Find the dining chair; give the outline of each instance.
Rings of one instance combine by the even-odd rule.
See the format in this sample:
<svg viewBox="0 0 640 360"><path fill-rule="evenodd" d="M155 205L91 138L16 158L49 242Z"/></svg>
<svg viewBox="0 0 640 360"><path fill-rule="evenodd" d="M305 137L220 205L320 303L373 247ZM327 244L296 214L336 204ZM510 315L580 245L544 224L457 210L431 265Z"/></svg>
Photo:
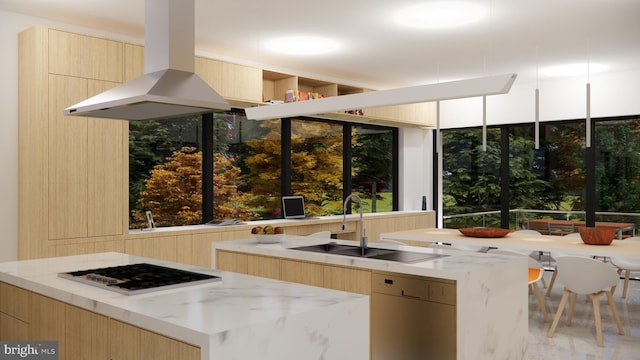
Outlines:
<svg viewBox="0 0 640 360"><path fill-rule="evenodd" d="M538 235L542 235L541 231L529 229L522 229L514 231L515 234L521 234ZM538 255L538 259L540 259L545 252L543 251L537 251L525 254L522 255L525 255L531 256L535 253L539 254ZM543 277L542 276L541 281L542 283L544 288L547 288L547 284L545 278Z"/></svg>
<svg viewBox="0 0 640 360"><path fill-rule="evenodd" d="M631 271L640 271L640 262L636 259L623 255L618 256L614 256L610 257L610 260L613 265L619 269L617 271L619 276L623 271L625 272L624 279L624 284L623 288L622 299L626 299L630 276ZM640 241L640 237L630 237L624 240L613 240L616 241Z"/></svg>
<svg viewBox="0 0 640 360"><path fill-rule="evenodd" d="M550 297L554 284L558 274L558 270L557 265L556 263L553 267L553 274L546 291L545 295L546 297ZM560 252L552 252L554 253L550 253L550 261L562 256L566 256L567 254ZM578 232L575 232L564 235L566 237L580 237L580 233Z"/></svg>
<svg viewBox="0 0 640 360"><path fill-rule="evenodd" d="M514 251L499 249L490 249L487 253L494 254L498 254L514 256L526 256L528 259L528 286L530 291L534 293L539 303L544 320L545 323L549 322L549 320L545 305L537 282L543 279L544 267L534 259L529 256L523 254L518 252Z"/></svg>
<svg viewBox="0 0 640 360"><path fill-rule="evenodd" d="M565 287L559 306L548 334L548 337L553 337L558 323L568 299L571 294L571 302L567 314L566 325L570 327L575 306L577 295L586 295L591 297L596 328L598 346L603 347L603 341L601 325L600 308L600 295L605 294L617 326L619 335L624 335L624 330L621 323L612 294L618 282L619 277L615 269L610 265L595 259L585 257L573 256L561 256L556 259L557 263L557 268L560 269L559 276Z"/></svg>

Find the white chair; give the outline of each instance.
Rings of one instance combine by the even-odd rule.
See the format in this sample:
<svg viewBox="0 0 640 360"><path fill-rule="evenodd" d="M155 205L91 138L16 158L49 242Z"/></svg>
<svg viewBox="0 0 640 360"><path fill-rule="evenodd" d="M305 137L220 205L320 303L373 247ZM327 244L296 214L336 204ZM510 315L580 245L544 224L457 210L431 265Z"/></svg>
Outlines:
<svg viewBox="0 0 640 360"><path fill-rule="evenodd" d="M330 239L331 237L331 232L329 231L322 231L318 232L307 235L309 237L321 238L326 239Z"/></svg>
<svg viewBox="0 0 640 360"><path fill-rule="evenodd" d="M528 269L529 267L528 276L528 282L529 290L535 294L539 303L539 305L543 314L544 322L549 322L549 320L545 305L537 282L541 280L544 273L544 267L534 259L529 256L523 254L518 252L500 249L490 249L487 253L494 254L498 254L514 256L526 256L528 260Z"/></svg>
<svg viewBox="0 0 640 360"><path fill-rule="evenodd" d="M554 269L552 277L547 289L545 296L549 298L558 274L558 270L557 266L554 266ZM558 257L565 256L566 256L566 254L559 252L554 252L550 254L550 257L554 259ZM566 235L563 236L567 237L580 237L580 233L576 232L572 233L570 233Z"/></svg>
<svg viewBox="0 0 640 360"><path fill-rule="evenodd" d="M570 327L575 305L577 295L587 295L592 299L596 328L598 346L603 347L603 343L600 313L600 295L606 294L608 302L610 307L620 335L624 335L624 330L621 323L612 294L618 282L619 277L615 269L611 266L598 260L586 257L572 256L564 256L556 258L557 268L560 269L559 276L565 287L559 306L549 332L548 337L552 337L554 333L567 301L570 294L572 295L571 303L567 315L566 324Z"/></svg>
<svg viewBox="0 0 640 360"><path fill-rule="evenodd" d="M626 299L627 294L630 275L631 271L640 271L640 262L624 255L614 256L610 257L611 263L618 268L618 274L620 275L623 271L625 272L622 299ZM631 237L624 240L613 240L616 241L640 241L640 237Z"/></svg>

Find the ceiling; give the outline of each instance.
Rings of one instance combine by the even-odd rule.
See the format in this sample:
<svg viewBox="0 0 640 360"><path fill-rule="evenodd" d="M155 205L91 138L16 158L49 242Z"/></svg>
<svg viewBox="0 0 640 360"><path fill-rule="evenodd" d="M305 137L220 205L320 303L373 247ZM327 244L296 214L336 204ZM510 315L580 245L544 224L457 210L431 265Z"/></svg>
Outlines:
<svg viewBox="0 0 640 360"><path fill-rule="evenodd" d="M489 14L474 24L459 28L432 30L403 27L394 22L392 15L396 10L421 1L401 0L325 0L321 1L245 0L211 1L196 0L196 45L198 52L268 69L288 72L359 86L384 89L517 72L519 83L549 80L540 71L547 66L574 63L603 64L606 72L621 72L640 69L640 0L467 0L485 6ZM140 38L144 37L144 0L0 0L1 9ZM280 36L293 34L325 36L340 42L340 49L330 54L307 56L282 55L270 52L264 45L266 41Z"/></svg>

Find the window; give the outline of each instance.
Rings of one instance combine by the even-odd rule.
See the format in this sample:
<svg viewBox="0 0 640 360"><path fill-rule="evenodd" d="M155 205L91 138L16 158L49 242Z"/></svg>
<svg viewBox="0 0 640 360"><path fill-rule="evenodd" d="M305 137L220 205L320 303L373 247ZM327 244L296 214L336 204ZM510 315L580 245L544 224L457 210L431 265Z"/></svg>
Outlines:
<svg viewBox="0 0 640 360"><path fill-rule="evenodd" d="M584 220L589 210L585 201L587 193L594 192L596 221L632 222L638 224L640 217L636 210L640 199L640 120L636 117L624 118L600 119L594 122L594 144L595 160L592 166L595 174L595 189L590 189L587 182L588 165L585 144L585 120L575 120L540 123L540 149L534 149L533 125L506 125L488 129L488 144L486 153L480 150L481 128L443 130L443 204L447 227L480 226L503 226L497 216L516 211L518 216L511 215L509 223L512 228L520 226L519 222L525 218L537 217ZM499 201L501 186L504 182L497 169L506 160L509 164L507 173L509 190L506 203ZM509 150L500 155L501 147ZM501 135L503 140L497 140Z"/></svg>
<svg viewBox="0 0 640 360"><path fill-rule="evenodd" d="M260 121L247 120L242 110L213 114L213 130L209 130L211 115L197 116L180 119L130 122L130 228L146 226L145 210L151 210L158 226L170 226L202 223L208 208L212 210L214 219L234 218L245 221L252 220L281 218L281 196L291 194L304 195L307 214L315 216L342 214L342 199L351 192L357 193L364 200L364 211L371 212L397 210L396 188L397 178L397 129L387 127L358 125L310 118ZM203 173L203 151L212 156L205 156L206 163L213 162L211 174ZM350 165L349 176L343 176L346 163ZM208 196L206 190L212 182L213 191ZM344 152L344 141L349 141L349 150Z"/></svg>

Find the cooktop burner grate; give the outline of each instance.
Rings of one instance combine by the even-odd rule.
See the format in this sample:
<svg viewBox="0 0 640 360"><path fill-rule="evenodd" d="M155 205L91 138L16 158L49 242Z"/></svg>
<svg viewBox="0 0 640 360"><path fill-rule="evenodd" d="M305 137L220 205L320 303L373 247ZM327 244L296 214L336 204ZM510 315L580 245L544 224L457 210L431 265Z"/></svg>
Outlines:
<svg viewBox="0 0 640 360"><path fill-rule="evenodd" d="M144 293L159 290L211 282L220 281L221 277L145 263L138 263L111 267L83 270L64 273L59 274L60 277L111 290L130 295Z"/></svg>

